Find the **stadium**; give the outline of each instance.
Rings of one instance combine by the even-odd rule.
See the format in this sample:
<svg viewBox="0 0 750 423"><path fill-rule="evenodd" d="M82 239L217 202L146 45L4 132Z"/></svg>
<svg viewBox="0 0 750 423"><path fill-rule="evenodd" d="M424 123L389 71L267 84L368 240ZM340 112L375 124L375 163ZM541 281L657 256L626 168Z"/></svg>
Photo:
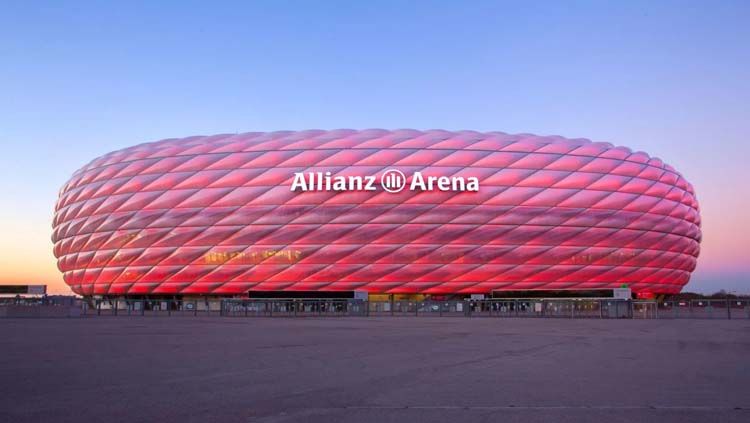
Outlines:
<svg viewBox="0 0 750 423"><path fill-rule="evenodd" d="M207 297L347 297L359 292L373 296L464 297L475 294L491 296L533 292L545 295L602 292L625 286L641 297L678 293L688 281L696 265L701 237L699 208L693 188L674 168L644 153L584 139L495 132L373 129L259 132L188 137L141 144L98 157L77 171L60 191L53 220L54 253L65 281L75 293L85 296L160 298Z"/></svg>

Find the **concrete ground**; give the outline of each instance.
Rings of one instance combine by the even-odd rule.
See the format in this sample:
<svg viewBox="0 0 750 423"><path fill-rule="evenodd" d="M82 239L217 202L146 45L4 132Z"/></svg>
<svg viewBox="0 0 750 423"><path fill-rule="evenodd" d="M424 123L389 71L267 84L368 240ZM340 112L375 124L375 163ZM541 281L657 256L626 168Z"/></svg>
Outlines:
<svg viewBox="0 0 750 423"><path fill-rule="evenodd" d="M77 319L0 319L0 422L377 422L595 422L750 422L750 321L731 320L600 320L456 318L335 318L97 317Z"/></svg>

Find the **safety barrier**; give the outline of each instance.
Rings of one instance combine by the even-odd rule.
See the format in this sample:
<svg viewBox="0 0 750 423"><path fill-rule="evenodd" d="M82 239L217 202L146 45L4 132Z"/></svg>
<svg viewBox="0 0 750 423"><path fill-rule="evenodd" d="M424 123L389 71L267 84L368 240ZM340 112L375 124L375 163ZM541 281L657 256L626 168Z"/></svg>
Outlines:
<svg viewBox="0 0 750 423"><path fill-rule="evenodd" d="M511 299L395 301L370 301L350 299L259 299L187 300L97 299L90 302L81 302L70 308L55 308L54 312L34 306L0 305L0 317L67 317L90 316L150 316L179 317L212 316L239 317L342 317L349 316L366 317L387 316L501 318L593 318L607 319L618 318L644 319L750 319L750 299L712 299L661 301L598 299L582 299Z"/></svg>
<svg viewBox="0 0 750 423"><path fill-rule="evenodd" d="M0 318L57 318L80 317L82 313L82 304L72 305L58 305L40 304L36 305L18 304L0 304Z"/></svg>
<svg viewBox="0 0 750 423"><path fill-rule="evenodd" d="M332 317L355 316L367 316L366 302L359 300L339 300L323 299L319 300L307 299L251 300L242 300L229 299L221 301L221 315L229 317Z"/></svg>
<svg viewBox="0 0 750 423"><path fill-rule="evenodd" d="M174 300L142 300L120 299L96 299L91 304L87 303L83 303L83 315L86 316L94 315L99 316L170 316L209 316L214 315L219 317L222 313L220 301L204 301L194 300L190 301Z"/></svg>
<svg viewBox="0 0 750 423"><path fill-rule="evenodd" d="M750 300L744 299L727 299L723 300L711 299L699 299L701 300L679 301L667 301L650 303L651 313L656 314L655 318L666 319L690 318L699 319L750 319Z"/></svg>

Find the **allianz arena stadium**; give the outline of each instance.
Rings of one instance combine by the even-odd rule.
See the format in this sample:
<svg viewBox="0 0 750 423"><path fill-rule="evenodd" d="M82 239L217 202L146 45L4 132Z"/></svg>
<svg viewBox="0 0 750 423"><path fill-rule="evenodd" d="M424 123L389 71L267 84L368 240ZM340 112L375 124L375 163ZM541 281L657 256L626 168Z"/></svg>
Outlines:
<svg viewBox="0 0 750 423"><path fill-rule="evenodd" d="M489 294L524 291L567 292L611 290L625 285L641 296L678 293L687 282L696 265L701 237L699 208L693 188L674 168L642 152L590 140L496 132L377 130L259 132L188 137L141 144L101 156L78 170L60 191L53 222L54 252L64 279L74 292L86 296L201 296L246 297L261 293L317 293L321 296L361 291L372 294L450 295Z"/></svg>

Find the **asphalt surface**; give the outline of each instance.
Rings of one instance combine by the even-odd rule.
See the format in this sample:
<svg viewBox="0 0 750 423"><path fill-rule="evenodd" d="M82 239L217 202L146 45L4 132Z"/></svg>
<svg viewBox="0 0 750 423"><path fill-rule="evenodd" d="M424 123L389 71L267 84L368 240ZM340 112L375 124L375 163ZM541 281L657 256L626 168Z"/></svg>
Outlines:
<svg viewBox="0 0 750 423"><path fill-rule="evenodd" d="M0 422L425 422L633 422L750 422L750 320L678 320L674 321L459 318L435 317L353 318L97 317L77 319L0 319Z"/></svg>

